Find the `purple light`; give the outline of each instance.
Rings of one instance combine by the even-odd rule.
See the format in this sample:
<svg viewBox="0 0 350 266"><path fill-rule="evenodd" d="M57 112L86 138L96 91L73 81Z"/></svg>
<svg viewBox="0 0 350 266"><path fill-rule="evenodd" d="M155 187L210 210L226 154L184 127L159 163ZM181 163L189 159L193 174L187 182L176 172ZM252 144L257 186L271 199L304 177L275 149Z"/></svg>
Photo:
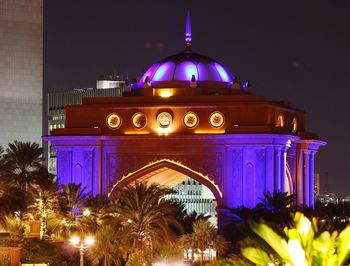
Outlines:
<svg viewBox="0 0 350 266"><path fill-rule="evenodd" d="M191 26L190 17L190 13L188 10L186 21L185 39L186 43L191 43L192 38L191 35Z"/></svg>
<svg viewBox="0 0 350 266"><path fill-rule="evenodd" d="M171 62L167 62L163 64L158 68L153 77L153 81L162 81L171 80L172 78L175 67L175 64Z"/></svg>
<svg viewBox="0 0 350 266"><path fill-rule="evenodd" d="M227 72L220 64L216 63L215 64L214 63L215 67L217 70L222 80L222 81L227 82L231 81L232 79L230 78L228 73Z"/></svg>
<svg viewBox="0 0 350 266"><path fill-rule="evenodd" d="M200 80L216 81L221 80L221 77L216 69L212 64L204 63L199 63L197 66L198 71L199 79Z"/></svg>
<svg viewBox="0 0 350 266"><path fill-rule="evenodd" d="M194 75L197 81L198 79L198 75L197 68L195 64L191 62L183 62L177 65L174 77L175 80L186 80L190 81L192 79L192 75Z"/></svg>
<svg viewBox="0 0 350 266"><path fill-rule="evenodd" d="M152 80L154 75L159 66L159 64L156 64L152 66L144 73L145 74L141 77L140 81L142 84L147 76L148 76L151 82Z"/></svg>

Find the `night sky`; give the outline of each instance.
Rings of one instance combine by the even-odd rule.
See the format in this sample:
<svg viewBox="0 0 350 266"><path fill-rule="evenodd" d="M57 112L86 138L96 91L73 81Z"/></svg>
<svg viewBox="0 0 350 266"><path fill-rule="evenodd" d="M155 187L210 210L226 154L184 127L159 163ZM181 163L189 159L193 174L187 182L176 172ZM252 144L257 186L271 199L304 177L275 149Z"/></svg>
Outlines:
<svg viewBox="0 0 350 266"><path fill-rule="evenodd" d="M316 162L316 172L320 173L323 186L327 178L331 190L342 195L350 195L350 176L348 168L350 164L350 121L349 117L350 79L350 1L346 0L289 1L285 0L268 1L229 0L171 1L159 0L155 1L87 0L45 1L44 12L44 91L56 91L80 88L95 87L95 81L98 75L118 73L132 77L141 75L152 63L184 49L184 38L185 18L187 10L191 10L192 30L192 46L195 51L214 58L230 69L232 73L242 81L249 79L252 84L251 91L264 95L270 100L286 100L294 107L307 111L307 130L319 134L320 139L328 142L327 146L320 149Z"/></svg>

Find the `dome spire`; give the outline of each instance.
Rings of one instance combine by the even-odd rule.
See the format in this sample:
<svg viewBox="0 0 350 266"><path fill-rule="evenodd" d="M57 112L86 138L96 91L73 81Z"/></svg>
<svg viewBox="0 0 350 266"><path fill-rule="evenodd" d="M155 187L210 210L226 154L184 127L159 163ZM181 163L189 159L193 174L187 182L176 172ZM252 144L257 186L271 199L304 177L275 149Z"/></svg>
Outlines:
<svg viewBox="0 0 350 266"><path fill-rule="evenodd" d="M186 49L190 49L191 45L192 38L191 29L190 12L189 10L187 13L186 24L185 35Z"/></svg>

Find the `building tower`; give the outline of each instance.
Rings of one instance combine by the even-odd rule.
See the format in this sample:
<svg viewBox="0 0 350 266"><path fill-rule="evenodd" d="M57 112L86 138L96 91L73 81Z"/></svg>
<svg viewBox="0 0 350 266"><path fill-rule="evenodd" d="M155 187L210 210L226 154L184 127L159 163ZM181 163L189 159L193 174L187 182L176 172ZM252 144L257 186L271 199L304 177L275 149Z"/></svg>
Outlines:
<svg viewBox="0 0 350 266"><path fill-rule="evenodd" d="M36 142L41 144L42 126L42 81L43 27L43 0L0 0L0 109L0 143L5 149L9 142L16 140Z"/></svg>

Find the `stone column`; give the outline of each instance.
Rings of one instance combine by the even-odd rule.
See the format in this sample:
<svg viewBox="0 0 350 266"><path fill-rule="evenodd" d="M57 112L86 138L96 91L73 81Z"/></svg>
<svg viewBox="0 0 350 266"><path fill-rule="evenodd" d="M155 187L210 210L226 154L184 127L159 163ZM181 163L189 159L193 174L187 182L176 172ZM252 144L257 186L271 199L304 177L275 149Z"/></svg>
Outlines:
<svg viewBox="0 0 350 266"><path fill-rule="evenodd" d="M281 154L282 154L282 148L280 147L275 147L275 159L274 184L274 191L282 191L281 176L282 168L282 164L283 162Z"/></svg>
<svg viewBox="0 0 350 266"><path fill-rule="evenodd" d="M302 204L305 205L309 205L310 199L310 188L314 187L310 184L310 173L309 169L310 165L309 166L310 158L310 151L306 150L302 150L303 156L303 196L303 200Z"/></svg>
<svg viewBox="0 0 350 266"><path fill-rule="evenodd" d="M309 196L310 194L309 201L309 207L314 207L315 200L314 197L315 193L314 188L314 160L316 152L317 151L311 151L309 157L310 157L309 162L310 163L309 170L309 185Z"/></svg>
<svg viewBox="0 0 350 266"><path fill-rule="evenodd" d="M305 139L298 141L297 146L297 191L296 190L297 198L297 205L305 205L310 207L314 207L314 157L320 146L324 146L326 143L322 141L314 140L309 140Z"/></svg>
<svg viewBox="0 0 350 266"><path fill-rule="evenodd" d="M304 158L304 153L299 149L297 149L296 159L297 163L296 162L297 167L296 174L297 172L296 181L296 189L297 205L303 205L304 199L304 192L303 194L304 189L304 185L303 181L304 175L303 169L304 167L303 160L304 162L303 156Z"/></svg>
<svg viewBox="0 0 350 266"><path fill-rule="evenodd" d="M287 155L287 151L289 147L290 146L286 146L281 149L281 171L280 175L281 181L281 187L280 191L284 193L285 191L286 193L286 182L287 182L286 178L287 172L286 174Z"/></svg>

